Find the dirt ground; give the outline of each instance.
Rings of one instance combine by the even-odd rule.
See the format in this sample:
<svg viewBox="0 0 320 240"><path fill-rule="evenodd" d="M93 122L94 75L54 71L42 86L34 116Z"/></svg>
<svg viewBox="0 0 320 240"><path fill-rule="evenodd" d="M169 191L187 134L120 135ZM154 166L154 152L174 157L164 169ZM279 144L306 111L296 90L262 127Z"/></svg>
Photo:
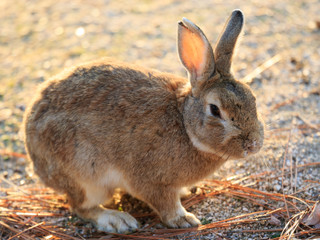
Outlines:
<svg viewBox="0 0 320 240"><path fill-rule="evenodd" d="M43 0L0 0L0 170L0 238L8 239L18 232L19 224L12 224L12 216L6 213L10 210L23 210L18 201L8 202L13 190L25 192L32 186L42 187L37 178L32 173L30 166L24 156L18 154L25 154L20 128L24 111L33 95L37 85L66 67L107 56L176 74L186 77L186 73L178 59L176 45L177 23L182 17L186 17L198 24L206 34L209 40L214 44L227 18L233 9L240 8L245 14L245 33L235 58L233 67L236 78L248 80L257 97L258 109L264 118L266 126L266 133L264 146L260 153L248 159L239 161L230 161L212 176L215 181L224 181L272 194L286 194L298 198L292 202L298 210L285 216L278 214L270 214L250 222L237 224L209 230L182 234L172 237L184 239L262 239L279 238L281 231L294 215L311 207L319 200L320 178L320 106L320 0L303 1L297 0L242 1L222 0L195 0L191 1L173 0L154 1L150 0L98 0L94 1L76 0L71 1ZM205 224L211 224L240 215L266 210L287 209L286 201L262 199L249 195L235 195L230 191L206 197L187 209L192 212ZM86 230L93 227L72 215L65 209L66 215L54 218L58 230L62 228L60 223L64 221L64 227L72 229L67 234L79 239L96 238L109 238L113 236ZM115 205L133 213L151 212L143 203L129 197L125 197ZM26 222L24 229L30 228L30 217L38 224L44 219L25 216L22 220ZM198 191L210 187L216 191L218 187L203 181L198 186ZM319 231L308 235L296 235L295 239L320 237ZM141 220L143 230L157 218L152 217ZM165 229L160 223L149 229ZM54 225L52 218L48 218L44 224ZM15 231L5 226L10 223L11 228L18 229ZM15 239L24 239L22 234ZM273 66L266 67L268 61ZM307 204L301 204L301 198ZM25 234L33 231L27 229ZM64 204L63 196L59 197ZM47 194L55 194L48 190ZM310 226L313 230L318 228Z"/></svg>

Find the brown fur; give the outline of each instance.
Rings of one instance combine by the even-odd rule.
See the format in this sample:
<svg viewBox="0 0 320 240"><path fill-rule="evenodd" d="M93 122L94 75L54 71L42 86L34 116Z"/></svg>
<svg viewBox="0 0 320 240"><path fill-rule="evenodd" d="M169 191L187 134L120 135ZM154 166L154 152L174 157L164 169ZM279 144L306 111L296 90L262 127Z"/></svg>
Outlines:
<svg viewBox="0 0 320 240"><path fill-rule="evenodd" d="M255 98L247 86L233 79L228 69L214 69L213 54L210 44L206 43L209 47L205 57L207 61L202 76L207 76L206 81L202 79L197 83L197 76L189 74L192 79L194 92L189 84L189 80L165 73L107 59L82 65L52 79L43 84L26 112L24 121L26 149L35 166L35 171L48 186L67 194L71 206L78 215L95 223L99 226L101 217L104 213L112 223L101 226L101 230L123 232L135 227L131 216L98 207L103 201L93 203L95 197L90 195L90 191L104 200L110 199L117 184L105 184L106 173L111 169L122 176L120 180L108 179L108 181L122 182L121 186L132 195L148 203L160 216L163 221L172 227L185 227L197 225L199 221L191 214L184 211L179 200L179 194L182 187L189 186L209 175L230 157L237 158L243 157L244 151L255 152L261 148L263 137L263 126L256 113ZM229 120L233 117L233 124L239 131L235 138L231 130L229 137L220 119L206 115L207 95L214 92L221 100L221 110L227 113ZM188 134L193 135L203 143L223 155L215 154L197 149ZM112 228L116 224L114 219L122 219L122 224ZM189 26L178 31L187 31ZM257 146L253 147L253 140L257 142Z"/></svg>

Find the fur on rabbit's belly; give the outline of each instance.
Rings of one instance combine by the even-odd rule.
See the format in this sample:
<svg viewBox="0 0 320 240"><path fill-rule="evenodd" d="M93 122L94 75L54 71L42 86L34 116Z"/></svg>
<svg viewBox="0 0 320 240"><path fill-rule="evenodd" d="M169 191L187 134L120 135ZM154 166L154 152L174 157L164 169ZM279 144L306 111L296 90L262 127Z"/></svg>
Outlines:
<svg viewBox="0 0 320 240"><path fill-rule="evenodd" d="M114 189L120 189L126 192L131 193L129 186L125 180L124 176L121 172L114 168L110 167L105 174L98 179L82 179L81 185L85 193L86 198L84 200L83 207L88 207L100 204L111 197L114 193Z"/></svg>

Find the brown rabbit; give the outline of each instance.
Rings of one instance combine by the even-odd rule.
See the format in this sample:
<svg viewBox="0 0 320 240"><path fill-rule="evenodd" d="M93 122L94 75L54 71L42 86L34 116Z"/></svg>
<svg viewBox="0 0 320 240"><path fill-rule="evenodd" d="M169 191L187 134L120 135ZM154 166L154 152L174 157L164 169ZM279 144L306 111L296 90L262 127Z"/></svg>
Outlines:
<svg viewBox="0 0 320 240"><path fill-rule="evenodd" d="M159 215L162 221L170 227L188 227L200 225L200 221L192 214L186 211L180 203L180 194L183 188L191 185L209 175L228 159L242 158L259 151L263 143L264 130L262 122L257 114L255 98L248 86L234 79L230 71L232 57L236 43L243 27L244 16L240 10L235 10L230 17L214 51L202 31L190 21L184 18L178 25L178 46L180 59L188 72L188 79L108 59L79 66L44 83L25 114L25 140L27 151L34 164L36 172L47 185L66 194L73 210L82 218L92 221L99 230L110 232L126 232L138 228L137 221L127 213L103 208L101 205L112 198L115 189L120 188L137 198L148 203Z"/></svg>

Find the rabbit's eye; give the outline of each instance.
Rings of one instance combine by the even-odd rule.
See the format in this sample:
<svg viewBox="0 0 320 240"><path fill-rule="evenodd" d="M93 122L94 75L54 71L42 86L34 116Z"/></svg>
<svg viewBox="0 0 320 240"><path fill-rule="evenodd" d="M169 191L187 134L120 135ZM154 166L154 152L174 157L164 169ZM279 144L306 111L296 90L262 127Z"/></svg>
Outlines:
<svg viewBox="0 0 320 240"><path fill-rule="evenodd" d="M219 109L216 105L212 104L210 104L210 109L211 113L214 117L221 118L220 110Z"/></svg>

